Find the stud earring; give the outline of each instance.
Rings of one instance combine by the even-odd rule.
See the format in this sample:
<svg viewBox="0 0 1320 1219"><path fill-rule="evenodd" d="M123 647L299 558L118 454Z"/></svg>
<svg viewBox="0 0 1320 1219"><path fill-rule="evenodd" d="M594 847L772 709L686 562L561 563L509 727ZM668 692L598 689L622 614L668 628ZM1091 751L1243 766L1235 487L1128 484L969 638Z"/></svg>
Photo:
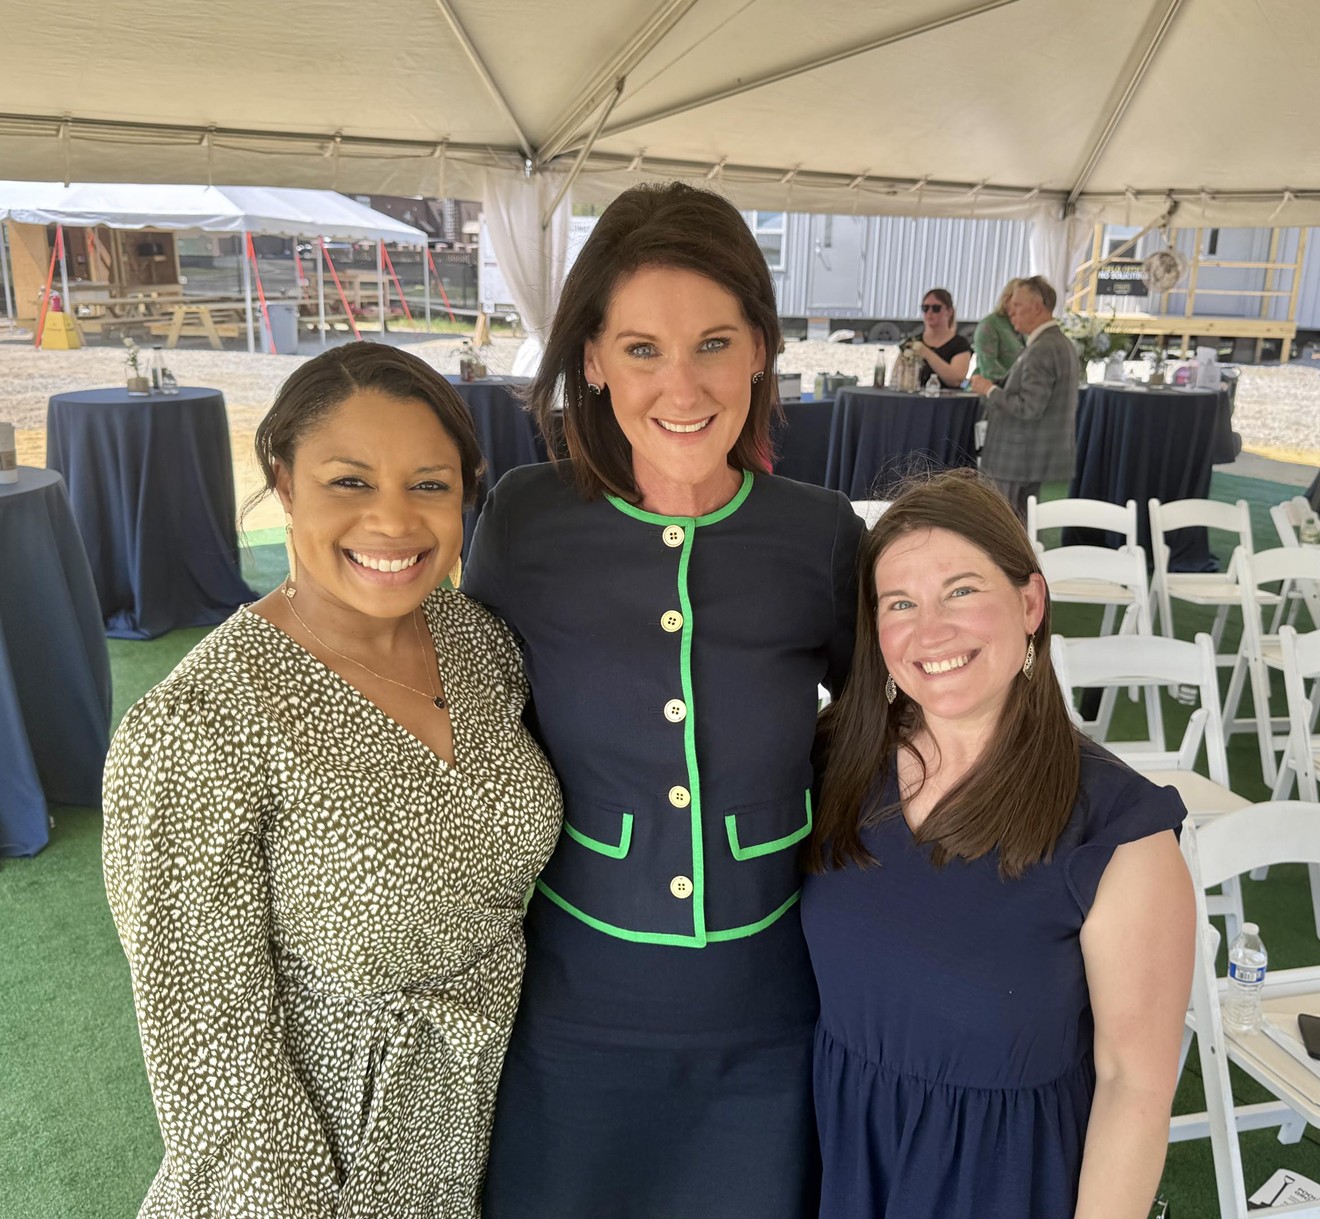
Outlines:
<svg viewBox="0 0 1320 1219"><path fill-rule="evenodd" d="M285 597L292 599L296 593L297 565L296 552L294 548L292 518L290 514L286 512L285 517L285 544L288 573L283 585L283 590Z"/></svg>
<svg viewBox="0 0 1320 1219"><path fill-rule="evenodd" d="M752 375L752 384L760 384L763 380L765 375L764 370L758 370Z"/></svg>
<svg viewBox="0 0 1320 1219"><path fill-rule="evenodd" d="M598 397L602 394L602 387L588 381L587 386L588 390L594 395Z"/></svg>
<svg viewBox="0 0 1320 1219"><path fill-rule="evenodd" d="M897 688L895 680L891 672L887 678L884 689L887 703L891 705L895 702L897 695Z"/></svg>
<svg viewBox="0 0 1320 1219"><path fill-rule="evenodd" d="M462 576L462 560L460 555L456 560L448 576L449 582L452 588L457 591L460 587Z"/></svg>
<svg viewBox="0 0 1320 1219"><path fill-rule="evenodd" d="M1029 636L1027 649L1022 668L1023 675L1028 680L1032 679L1034 672L1036 658L1034 636Z"/></svg>

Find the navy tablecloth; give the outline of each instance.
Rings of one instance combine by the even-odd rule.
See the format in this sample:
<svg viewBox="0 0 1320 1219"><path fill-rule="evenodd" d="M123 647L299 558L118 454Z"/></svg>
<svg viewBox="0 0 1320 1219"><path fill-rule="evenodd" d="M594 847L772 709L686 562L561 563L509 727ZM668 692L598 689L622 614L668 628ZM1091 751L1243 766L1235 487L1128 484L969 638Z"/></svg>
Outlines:
<svg viewBox="0 0 1320 1219"><path fill-rule="evenodd" d="M1208 498L1213 465L1234 461L1230 401L1225 392L1172 390L1155 391L1093 384L1082 391L1077 418L1077 455L1069 495L1121 504L1132 498L1137 503L1139 542L1151 559L1148 500L1155 497L1162 502L1193 498ZM1204 572L1218 569L1204 528L1191 528L1168 534L1171 571ZM1123 544L1119 535L1072 529L1064 530L1064 544Z"/></svg>
<svg viewBox="0 0 1320 1219"><path fill-rule="evenodd" d="M976 395L946 392L930 397L868 387L848 388L837 391L830 433L825 485L845 493L851 500L890 498L895 483L914 469L976 466L974 428L980 403Z"/></svg>
<svg viewBox="0 0 1320 1219"><path fill-rule="evenodd" d="M18 484L0 484L0 551L5 572L0 581L0 855L33 855L47 843L47 802L100 807L102 767L108 746L111 699L110 668L94 583L62 478L53 471L20 467Z"/></svg>
<svg viewBox="0 0 1320 1219"><path fill-rule="evenodd" d="M797 481L824 486L827 468L834 399L827 398L820 401L792 400L783 402L784 420L772 424L772 439L775 456L774 473Z"/></svg>
<svg viewBox="0 0 1320 1219"><path fill-rule="evenodd" d="M466 403L472 416L479 445L486 463L486 470L475 507L465 518L465 554L487 493L507 471L518 466L547 461L546 449L532 415L524 409L518 392L529 383L527 378L502 378L465 382L450 376L449 381Z"/></svg>
<svg viewBox="0 0 1320 1219"><path fill-rule="evenodd" d="M177 628L218 624L256 595L242 579L238 567L233 472L227 416L220 390L182 387L176 396L131 397L121 388L61 393L50 398L47 416L47 466L63 474L92 569L107 634L115 638L150 639Z"/></svg>

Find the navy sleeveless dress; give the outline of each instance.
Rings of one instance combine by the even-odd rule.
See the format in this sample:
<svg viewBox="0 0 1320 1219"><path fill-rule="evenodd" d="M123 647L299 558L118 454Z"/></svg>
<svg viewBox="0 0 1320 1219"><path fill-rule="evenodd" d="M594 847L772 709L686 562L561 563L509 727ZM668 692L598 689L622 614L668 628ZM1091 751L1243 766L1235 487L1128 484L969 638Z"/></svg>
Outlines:
<svg viewBox="0 0 1320 1219"><path fill-rule="evenodd" d="M1050 862L1035 866L1016 882L999 879L996 854L934 868L929 845L917 845L903 817L896 813L863 832L863 840L880 866L845 868L806 879L801 914L822 1001L814 1048L814 1090L823 1163L822 1219L1029 1219L1073 1214L1094 1087L1093 1026L1079 934L1112 853L1121 844L1180 826L1186 811L1174 791L1156 786L1088 741L1082 745L1080 797ZM898 805L892 769L879 807Z"/></svg>

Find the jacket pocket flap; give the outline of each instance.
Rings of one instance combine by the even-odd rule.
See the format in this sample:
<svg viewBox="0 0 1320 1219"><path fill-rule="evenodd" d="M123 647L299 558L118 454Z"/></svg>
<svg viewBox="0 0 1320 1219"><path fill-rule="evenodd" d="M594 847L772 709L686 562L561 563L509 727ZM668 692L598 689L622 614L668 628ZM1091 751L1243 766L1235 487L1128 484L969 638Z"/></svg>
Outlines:
<svg viewBox="0 0 1320 1219"><path fill-rule="evenodd" d="M811 792L807 789L804 796L804 814L796 813L796 807L782 802L774 802L737 811L726 815L725 822L728 839L733 857L741 862L788 849L806 838L811 832L813 825L813 812Z"/></svg>
<svg viewBox="0 0 1320 1219"><path fill-rule="evenodd" d="M564 832L573 840L586 848L613 859L620 860L626 857L630 848L634 821L633 814L616 809L587 805L577 805L566 815L563 825Z"/></svg>

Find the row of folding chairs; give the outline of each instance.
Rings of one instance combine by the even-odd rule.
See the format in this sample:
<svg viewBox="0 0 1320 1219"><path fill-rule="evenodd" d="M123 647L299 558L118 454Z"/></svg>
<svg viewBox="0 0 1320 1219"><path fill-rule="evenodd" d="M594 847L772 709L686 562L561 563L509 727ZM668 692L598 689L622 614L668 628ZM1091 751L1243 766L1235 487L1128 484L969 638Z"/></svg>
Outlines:
<svg viewBox="0 0 1320 1219"><path fill-rule="evenodd" d="M1129 604L1121 634L1135 614L1134 632L1149 633L1157 621L1165 637L1174 638L1173 603L1179 601L1217 609L1211 635L1218 664L1232 669L1223 707L1226 736L1253 730L1257 736L1262 772L1266 784L1275 785L1279 778L1277 754L1286 747L1288 726L1270 707L1270 671L1284 668L1278 632L1284 620L1295 624L1299 608L1305 603L1313 626L1320 626L1320 549L1301 547L1296 530L1310 510L1307 500L1297 497L1271 510L1281 544L1277 549L1254 553L1250 516L1245 500L1232 505L1202 500L1148 503L1154 562L1148 614L1144 619L1131 604L1141 586L1145 563L1136 541L1136 506L1133 500L1122 506L1088 500L1063 500L1028 504L1028 531L1040 549L1040 530L1068 526L1105 530L1122 536L1126 544L1115 552L1093 547L1066 547L1041 553L1042 569L1056 601L1094 601L1106 606L1101 634L1111 633L1116 605ZM1238 539L1226 573L1182 573L1169 570L1168 532L1196 526L1226 530ZM1242 616L1242 635L1237 651L1221 653L1225 621L1234 606ZM1239 714L1249 686L1253 714ZM1274 612L1268 629L1263 624L1261 612L1272 607ZM1104 705L1105 725L1113 705L1111 697ZM1143 574L1133 572L1139 555Z"/></svg>

